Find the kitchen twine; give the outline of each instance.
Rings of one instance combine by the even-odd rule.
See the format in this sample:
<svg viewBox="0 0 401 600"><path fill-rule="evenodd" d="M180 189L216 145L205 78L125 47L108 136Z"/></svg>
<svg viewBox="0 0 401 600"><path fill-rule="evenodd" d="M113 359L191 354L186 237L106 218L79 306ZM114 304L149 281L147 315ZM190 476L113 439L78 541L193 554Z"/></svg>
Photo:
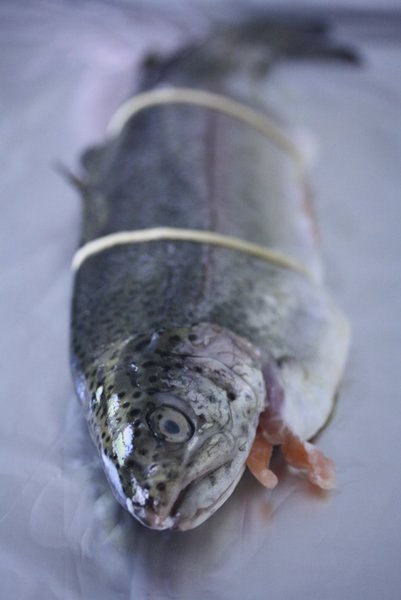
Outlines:
<svg viewBox="0 0 401 600"><path fill-rule="evenodd" d="M111 119L107 129L108 138L114 138L120 134L128 120L141 111L151 107L166 104L186 104L199 106L224 113L245 123L262 133L291 156L301 171L305 171L305 164L302 156L295 144L280 130L274 122L265 115L241 103L214 93L186 88L164 88L138 94L121 105ZM313 274L304 265L292 258L273 249L237 238L210 231L168 227L157 227L138 230L116 232L87 242L75 253L72 263L73 270L77 271L86 259L105 250L121 245L143 243L164 240L210 244L241 252L279 267L287 268L313 278Z"/></svg>

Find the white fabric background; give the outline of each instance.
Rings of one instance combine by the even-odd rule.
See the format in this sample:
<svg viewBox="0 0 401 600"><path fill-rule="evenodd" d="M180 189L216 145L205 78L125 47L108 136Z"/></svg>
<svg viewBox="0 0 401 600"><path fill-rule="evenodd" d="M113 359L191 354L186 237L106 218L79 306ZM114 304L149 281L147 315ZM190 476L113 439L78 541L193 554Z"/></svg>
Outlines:
<svg viewBox="0 0 401 600"><path fill-rule="evenodd" d="M232 498L206 525L188 533L148 532L119 509L101 475L75 399L68 367L69 303L72 283L69 264L77 242L79 223L79 197L53 169L57 160L73 167L82 148L101 137L108 116L132 87L134 67L143 48L170 48L185 36L206 28L210 11L222 18L230 9L225 2L152 3L158 10L144 16L143 6L131 1L121 9L97 2L71 3L41 1L36 3L3 2L0 8L1 155L0 280L1 307L0 326L1 403L0 440L0 597L22 600L130 599L275 600L395 599L401 596L400 358L401 308L400 252L401 248L401 119L400 20L358 18L337 20L339 37L355 43L365 60L361 68L302 62L281 67L266 83L266 93L272 104L302 131L310 131L320 151L312 172L329 285L353 324L353 345L340 400L330 426L319 436L319 446L337 462L339 490L325 499L300 478L288 475L279 463L280 486L269 493L245 476ZM301 5L322 8L320 1Z"/></svg>

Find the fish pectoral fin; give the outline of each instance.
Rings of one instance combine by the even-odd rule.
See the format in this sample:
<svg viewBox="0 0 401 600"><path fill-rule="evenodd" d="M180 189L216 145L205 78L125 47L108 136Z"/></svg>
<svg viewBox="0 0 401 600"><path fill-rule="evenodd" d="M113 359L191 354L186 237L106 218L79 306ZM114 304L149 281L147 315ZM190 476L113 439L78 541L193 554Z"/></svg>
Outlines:
<svg viewBox="0 0 401 600"><path fill-rule="evenodd" d="M273 446L266 438L262 430L258 429L249 455L247 461L247 467L255 478L265 487L269 489L273 489L277 485L278 481L277 476L268 468L269 466L273 450Z"/></svg>
<svg viewBox="0 0 401 600"><path fill-rule="evenodd" d="M336 485L335 474L335 466L333 461L327 457L317 448L312 444L306 441L302 441L299 437L286 428L283 433L283 439L281 443L281 451L288 464L297 469L302 470L306 470L309 481L320 488L326 490L334 489Z"/></svg>

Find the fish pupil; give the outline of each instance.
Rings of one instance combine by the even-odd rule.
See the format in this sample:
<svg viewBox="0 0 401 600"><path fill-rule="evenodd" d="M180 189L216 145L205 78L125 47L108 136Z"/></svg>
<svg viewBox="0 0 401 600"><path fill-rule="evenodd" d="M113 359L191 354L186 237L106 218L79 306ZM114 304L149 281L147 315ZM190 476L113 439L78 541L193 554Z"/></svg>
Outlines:
<svg viewBox="0 0 401 600"><path fill-rule="evenodd" d="M176 421L169 419L165 421L164 425L164 429L165 429L167 433L172 434L176 434L180 432L180 428Z"/></svg>

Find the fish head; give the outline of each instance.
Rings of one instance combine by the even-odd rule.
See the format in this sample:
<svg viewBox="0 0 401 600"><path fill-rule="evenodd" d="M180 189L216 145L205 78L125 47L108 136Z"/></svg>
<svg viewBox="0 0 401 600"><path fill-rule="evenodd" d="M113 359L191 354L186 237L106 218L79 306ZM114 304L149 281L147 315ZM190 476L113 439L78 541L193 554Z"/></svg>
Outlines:
<svg viewBox="0 0 401 600"><path fill-rule="evenodd" d="M140 522L153 529L190 529L202 523L229 497L241 477L255 434L260 413L263 409L265 392L258 351L249 342L221 327L207 323L139 335L125 342L114 355L114 362L102 361L106 379L103 387L110 391L99 397L104 409L97 409L98 416L93 423L105 470L117 499Z"/></svg>

